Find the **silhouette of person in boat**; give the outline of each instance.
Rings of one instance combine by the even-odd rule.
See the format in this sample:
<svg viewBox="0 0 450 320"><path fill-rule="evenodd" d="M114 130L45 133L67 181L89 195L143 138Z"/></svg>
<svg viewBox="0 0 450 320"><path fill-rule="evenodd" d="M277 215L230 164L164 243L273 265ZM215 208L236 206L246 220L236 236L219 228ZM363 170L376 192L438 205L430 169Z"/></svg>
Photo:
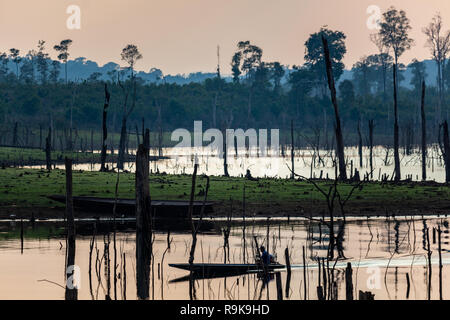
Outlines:
<svg viewBox="0 0 450 320"><path fill-rule="evenodd" d="M273 260L273 256L269 254L266 250L264 246L262 246L260 247L261 255L261 260L264 265L268 265L274 262Z"/></svg>

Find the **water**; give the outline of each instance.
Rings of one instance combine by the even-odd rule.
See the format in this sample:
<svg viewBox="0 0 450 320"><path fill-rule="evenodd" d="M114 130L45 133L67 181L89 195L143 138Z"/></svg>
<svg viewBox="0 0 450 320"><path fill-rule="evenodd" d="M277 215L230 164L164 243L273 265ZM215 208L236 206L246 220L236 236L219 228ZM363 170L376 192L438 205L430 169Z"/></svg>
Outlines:
<svg viewBox="0 0 450 320"><path fill-rule="evenodd" d="M154 172L165 172L169 174L189 174L193 172L194 158L199 162L199 174L219 176L224 174L223 159L217 156L217 152L206 148L165 148L162 153L170 158L151 162L150 169ZM290 150L286 150L285 158L269 150L267 157L257 157L256 153L250 154L246 149L239 149L237 157L234 151L229 153L228 160L228 171L231 176L244 176L249 169L253 177L268 177L289 178L291 174L291 167ZM335 177L335 170L333 166L334 151L320 150L316 153L311 149L297 149L295 153L294 165L296 174L306 177L328 177L332 179ZM373 180L380 180L385 174L392 178L394 170L393 150L389 149L388 153L385 147L379 146L374 148L373 155ZM421 181L421 153L415 149L411 155L406 155L402 150L400 154L402 179L411 176L413 181ZM428 151L427 170L427 179L445 183L445 169L438 150L436 146L431 146ZM350 173L352 161L354 169L359 169L361 177L370 172L369 157L369 152L368 148L363 148L363 168L359 167L358 147L348 147L345 151L348 172ZM73 166L75 170L97 171L101 168L99 164L78 164ZM125 163L125 169L134 172L135 168L135 163ZM157 155L157 151L152 150L151 155ZM45 168L42 166L34 166L34 168ZM110 169L116 164L109 164ZM64 168L63 164L57 167ZM317 155L320 155L320 163Z"/></svg>
<svg viewBox="0 0 450 320"><path fill-rule="evenodd" d="M375 299L406 299L407 284L406 277L407 272L411 280L409 299L427 299L428 277L428 264L424 229L428 226L432 255L431 299L439 299L439 275L437 243L433 242L433 230L438 224L442 227L443 289L443 299L450 298L450 290L446 284L450 274L449 231L447 218L404 218L357 219L347 220L346 224L336 223L335 234L343 230L341 259L329 261L329 280L335 278L337 299L345 299L345 268L348 262L352 262L354 297L360 290L375 293ZM23 254L21 253L20 224L13 221L0 222L0 299L64 299L65 249L64 224L60 222L45 221L25 224ZM288 247L293 268L289 291L285 293L287 273L283 270L281 274L284 299L295 300L304 300L303 245L306 257L307 299L317 300L318 273L317 257L327 257L329 230L323 223L301 219L292 220L270 220L269 224L264 220L246 219L246 256L253 260L252 245L254 236L274 254L281 263L285 263L284 252ZM92 256L92 272L89 278L90 243L93 237L93 222L77 221L76 262L80 269L81 285L78 293L79 299L105 299L106 294L114 298L113 262L114 256L111 224L98 224ZM189 299L189 281L171 282L176 279L187 276L188 272L169 267L168 263L187 263L192 239L189 231L170 232L171 248L167 250L168 232L161 230L156 232L154 244L154 265L151 272L152 280L150 291L150 299ZM197 299L253 300L277 299L275 279L266 284L255 274L224 278L196 280L195 285ZM117 222L117 262L119 275L116 286L116 299L123 299L125 290L127 299L136 299L135 256L135 231L132 222ZM214 221L214 227L199 234L194 262L224 263L223 236L221 230L228 225L223 221ZM243 263L243 226L237 218L231 230L229 241L229 263ZM109 237L110 273L106 268L105 242ZM127 260L124 268L123 254ZM339 255L336 249L334 260Z"/></svg>

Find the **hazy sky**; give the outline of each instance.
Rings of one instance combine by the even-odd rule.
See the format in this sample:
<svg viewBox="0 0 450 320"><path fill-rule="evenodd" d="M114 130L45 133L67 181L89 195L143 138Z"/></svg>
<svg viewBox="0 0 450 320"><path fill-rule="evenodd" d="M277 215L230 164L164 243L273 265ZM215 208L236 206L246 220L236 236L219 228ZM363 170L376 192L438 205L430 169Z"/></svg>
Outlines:
<svg viewBox="0 0 450 320"><path fill-rule="evenodd" d="M217 63L216 50L218 44L221 48L221 67L224 73L230 74L230 61L238 40L248 40L264 49L264 61L276 60L288 65L303 64L304 44L310 34L317 31L324 25L344 32L347 36L347 54L344 61L348 68L363 55L375 53L376 49L370 41L368 36L375 31L369 29L366 24L370 14L366 13L368 6L377 5L383 11L392 5L405 10L411 21L413 29L411 33L416 42L415 46L401 58L401 62L408 63L415 57L422 59L429 57L429 50L424 46L425 40L422 30L439 10L442 14L446 29L450 27L450 0L245 0L13 0L0 0L0 52L15 47L25 51L35 47L39 39L47 40L47 48L55 58L52 46L64 38L74 39L70 58L84 57L102 64L111 61L120 63L120 50L129 43L137 44L145 58L137 64L137 69L147 71L152 67L162 68L163 72L172 74L199 71L214 71ZM77 5L81 10L81 30L70 30L65 26L69 15L65 12L70 5Z"/></svg>

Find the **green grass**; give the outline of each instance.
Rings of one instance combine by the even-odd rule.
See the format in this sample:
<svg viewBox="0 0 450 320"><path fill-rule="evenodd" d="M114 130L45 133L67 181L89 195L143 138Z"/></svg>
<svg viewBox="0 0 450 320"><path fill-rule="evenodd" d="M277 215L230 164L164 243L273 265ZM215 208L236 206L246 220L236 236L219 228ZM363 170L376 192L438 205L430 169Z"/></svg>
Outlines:
<svg viewBox="0 0 450 320"><path fill-rule="evenodd" d="M272 179L261 179L257 181L248 181L242 178L211 177L210 190L208 200L229 202L230 197L236 205L242 201L244 183L246 188L246 201L249 205L255 203L264 205L279 206L290 203L310 204L319 201L323 202L324 198L310 183L297 181ZM0 170L0 207L15 206L23 208L32 207L51 207L62 205L45 198L49 195L65 193L65 172L61 170L54 170L50 172L39 170L7 168ZM401 206L409 202L426 205L436 203L450 199L450 188L445 185L425 185L414 183L405 183L400 185L375 183L364 184L363 190L355 190L350 203L371 203L375 205L395 204ZM73 174L73 187L74 195L81 196L114 197L117 173L86 172L76 171ZM188 200L191 186L191 176L183 175L150 175L150 191L153 199L182 200ZM135 191L134 182L134 174L121 172L118 192L120 198L134 198ZM196 199L204 199L199 191L205 187L205 179L199 175L197 180ZM352 185L341 183L338 189L344 198L350 191ZM318 182L323 189L330 186L330 182Z"/></svg>
<svg viewBox="0 0 450 320"><path fill-rule="evenodd" d="M0 147L0 162L11 163L31 163L29 164L44 162L46 161L45 152L40 149L23 148L5 147ZM83 152L57 151L52 151L51 155L52 161L62 162L66 156L80 162L84 162L99 161L100 157L100 154L94 154L87 152L81 153Z"/></svg>

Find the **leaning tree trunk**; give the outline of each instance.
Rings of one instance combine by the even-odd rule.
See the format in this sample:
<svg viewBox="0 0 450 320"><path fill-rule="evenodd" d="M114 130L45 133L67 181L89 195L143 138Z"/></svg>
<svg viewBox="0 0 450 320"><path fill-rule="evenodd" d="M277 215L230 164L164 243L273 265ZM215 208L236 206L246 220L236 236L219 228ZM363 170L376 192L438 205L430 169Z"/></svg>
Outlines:
<svg viewBox="0 0 450 320"><path fill-rule="evenodd" d="M394 90L394 151L395 179L393 179L397 182L401 180L400 158L399 155L399 135L398 112L397 89L397 66L398 65L394 64L393 72Z"/></svg>
<svg viewBox="0 0 450 320"><path fill-rule="evenodd" d="M337 153L339 164L339 178L342 180L347 180L346 166L345 163L344 146L339 111L336 95L336 91L334 79L332 70L332 66L330 56L327 40L322 36L326 66L327 77L328 79L328 84L330 91L332 103L334 107L336 124L335 123L335 128L337 147Z"/></svg>
<svg viewBox="0 0 450 320"><path fill-rule="evenodd" d="M107 110L109 106L110 100L110 93L109 93L107 88L107 84L105 84L105 101L103 111L102 127L103 135L102 143L101 158L101 166L100 171L104 172L106 169L105 165L107 148L106 141L108 136L107 129Z"/></svg>
<svg viewBox="0 0 450 320"><path fill-rule="evenodd" d="M426 126L425 105L425 96L426 88L425 81L423 81L422 84L422 90L421 105L421 109L422 131L422 146L421 144L422 152L422 181L426 181L427 177L426 168L427 150L426 133Z"/></svg>

